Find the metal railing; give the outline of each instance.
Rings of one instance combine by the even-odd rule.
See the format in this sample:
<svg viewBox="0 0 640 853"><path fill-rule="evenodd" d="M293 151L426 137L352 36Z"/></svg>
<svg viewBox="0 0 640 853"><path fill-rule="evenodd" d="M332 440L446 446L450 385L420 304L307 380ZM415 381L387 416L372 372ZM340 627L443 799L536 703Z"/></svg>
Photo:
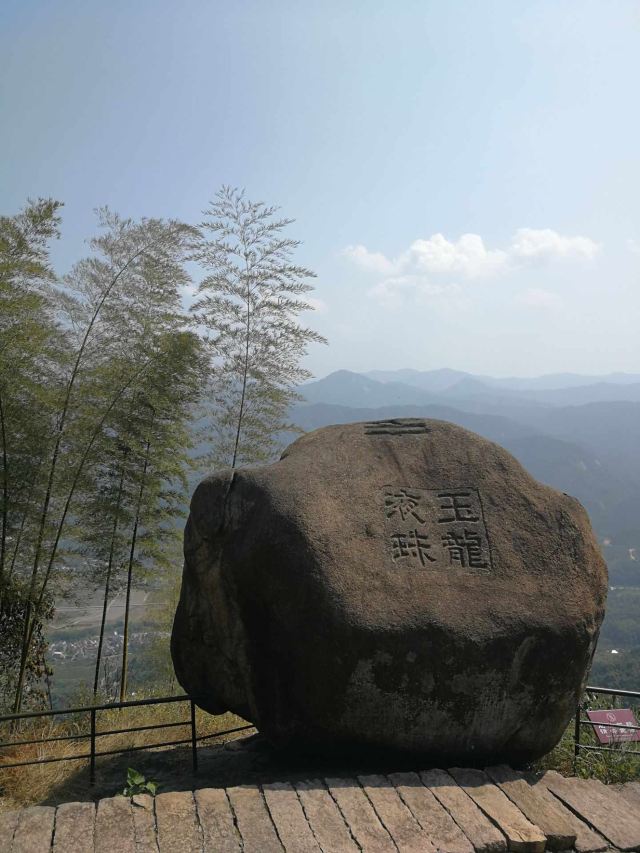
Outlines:
<svg viewBox="0 0 640 853"><path fill-rule="evenodd" d="M86 714L89 718L89 731L74 734L0 741L0 771L12 768L64 761L89 760L89 774L91 787L95 784L96 768L96 758L155 748L190 744L194 775L198 768L197 742L236 733L253 728L250 724L202 735L197 735L196 718L196 704L189 695L160 697L79 707L27 712L0 716L0 726L9 722L13 730L23 721ZM166 704L170 703L189 703L190 713L188 720L129 727L119 729L97 730L97 712ZM16 746L39 745L64 741L82 741L89 740L89 751L72 755L44 757L14 762L3 762L1 757L2 751ZM185 726L189 726L190 734L188 738L138 745L128 746L116 749L96 750L97 738Z"/></svg>
<svg viewBox="0 0 640 853"><path fill-rule="evenodd" d="M0 740L0 771L12 768L64 761L89 760L89 777L91 787L95 784L97 758L156 748L190 744L193 772L197 774L198 766L197 743L203 741L255 728L249 724L202 735L197 734L195 702L189 695L159 697L79 707L27 712L0 716L0 727L8 722L13 727L23 721L79 715L89 715L89 732L46 737ZM115 729L97 730L97 712L166 704L170 703L189 703L189 720L184 720ZM41 745L58 742L89 740L89 751L73 755L43 757L15 762L2 762L2 751L16 746ZM117 749L97 750L98 738L129 734L133 732L151 731L189 726L190 734L187 738L122 747ZM585 744L581 742L581 731L584 726L593 729L596 723L581 716L585 706L579 705L576 711L574 726L574 762L580 751L620 752L620 743L610 746ZM584 693L636 699L640 705L640 691L634 691L588 686ZM629 730L640 730L640 726L634 726L627 723L607 723L607 728L619 728ZM625 750L625 755L640 755L640 750Z"/></svg>
<svg viewBox="0 0 640 853"><path fill-rule="evenodd" d="M586 708L586 703L577 706L574 724L574 767L580 751L615 752L619 754L622 741L615 741L613 746L585 744L581 743L581 731L584 726L588 727L595 731L596 723L587 718L582 718L582 713ZM604 695L616 697L624 697L634 699L640 704L640 691L633 691L610 688L586 686L585 694ZM607 722L606 726L611 729L640 730L640 726L626 723L613 723ZM640 755L640 750L625 749L625 755Z"/></svg>

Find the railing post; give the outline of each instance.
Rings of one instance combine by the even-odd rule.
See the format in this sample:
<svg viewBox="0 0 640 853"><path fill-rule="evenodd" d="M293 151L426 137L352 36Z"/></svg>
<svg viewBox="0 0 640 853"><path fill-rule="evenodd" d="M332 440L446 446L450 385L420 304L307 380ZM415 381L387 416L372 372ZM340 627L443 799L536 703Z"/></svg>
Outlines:
<svg viewBox="0 0 640 853"><path fill-rule="evenodd" d="M95 708L92 708L90 714L91 719L90 728L90 786L95 786L95 767L96 751L95 747L96 743L96 713Z"/></svg>
<svg viewBox="0 0 640 853"><path fill-rule="evenodd" d="M581 705L578 704L575 717L574 736L574 749L573 772L576 773L576 763L580 747L581 725Z"/></svg>
<svg viewBox="0 0 640 853"><path fill-rule="evenodd" d="M191 698L190 702L191 722L191 733L192 755L193 773L196 774L198 769L197 744L196 741L196 720L195 703Z"/></svg>

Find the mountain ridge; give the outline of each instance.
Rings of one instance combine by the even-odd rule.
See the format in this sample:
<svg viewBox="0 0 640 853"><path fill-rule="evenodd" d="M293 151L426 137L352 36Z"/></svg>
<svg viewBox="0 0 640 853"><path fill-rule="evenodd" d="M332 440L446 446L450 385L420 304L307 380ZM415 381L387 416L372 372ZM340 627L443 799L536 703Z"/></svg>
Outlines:
<svg viewBox="0 0 640 853"><path fill-rule="evenodd" d="M478 374L447 368L421 371L410 367L391 371L379 370L364 371L360 374L382 382L399 381L429 390L439 390L452 385L464 378L474 378L484 383L500 387L521 389L556 390L562 388L577 387L605 382L609 384L631 384L640 382L640 374L627 373L618 371L599 375L580 374L568 372L545 374L535 377L495 377L484 374Z"/></svg>
<svg viewBox="0 0 640 853"><path fill-rule="evenodd" d="M369 375L346 370L340 370L301 386L298 391L307 403L330 403L339 405L364 406L447 404L463 400L476 406L493 407L506 404L555 406L580 405L596 402L640 402L640 374L610 374L612 381L583 382L565 387L525 388L508 387L489 377L482 377L447 370L419 375L430 377L419 384L415 381L390 381L391 372L384 373L385 381L373 378ZM557 374L555 382L560 383L562 377L575 376L571 374ZM411 371L397 371L405 378L411 379ZM595 377L581 377L590 380Z"/></svg>

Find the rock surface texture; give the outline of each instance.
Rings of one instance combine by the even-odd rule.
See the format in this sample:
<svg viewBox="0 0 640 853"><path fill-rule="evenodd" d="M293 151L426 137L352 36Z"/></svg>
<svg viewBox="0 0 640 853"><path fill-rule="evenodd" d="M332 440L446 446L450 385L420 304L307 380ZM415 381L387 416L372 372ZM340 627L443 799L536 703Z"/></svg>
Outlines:
<svg viewBox="0 0 640 853"><path fill-rule="evenodd" d="M201 707L215 714L230 710L251 721L276 744L341 749L351 745L423 752L434 764L443 758L473 767L505 760L519 765L547 753L560 738L580 699L603 616L607 584L606 568L582 506L576 500L538 483L502 448L462 428L442 421L414 419L329 426L297 439L271 467L220 471L201 482L194 495L185 535L185 564L181 595L172 634L172 654L179 682Z"/></svg>

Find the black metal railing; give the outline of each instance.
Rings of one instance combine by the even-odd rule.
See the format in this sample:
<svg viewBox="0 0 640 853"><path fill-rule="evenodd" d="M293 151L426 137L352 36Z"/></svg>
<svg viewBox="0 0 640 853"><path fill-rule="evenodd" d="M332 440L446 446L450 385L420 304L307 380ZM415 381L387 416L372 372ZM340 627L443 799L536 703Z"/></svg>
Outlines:
<svg viewBox="0 0 640 853"><path fill-rule="evenodd" d="M203 735L197 734L195 701L187 695L159 697L79 707L27 712L0 716L0 727L8 723L14 735L22 722L40 719L89 715L89 732L45 737L2 740L0 744L0 771L18 767L65 761L89 760L90 785L95 785L96 767L96 758L155 748L190 744L193 770L196 774L198 767L197 742L232 734L253 728L248 724ZM97 730L97 712L166 704L170 703L189 703L190 709L189 719L148 725L134 726L119 729ZM3 762L2 751L18 746L41 745L64 741L75 741L80 742L89 740L89 751L72 755L44 757L14 762ZM98 738L186 726L190 728L189 737L174 740L122 747L117 749L97 750Z"/></svg>
<svg viewBox="0 0 640 853"><path fill-rule="evenodd" d="M599 752L615 752L619 753L622 740L615 741L613 746L587 744L581 743L581 732L583 727L589 727L593 730L599 724L581 716L586 707L586 703L577 706L574 724L574 764L581 750ZM633 691L610 688L586 686L585 694L602 695L635 699L640 705L640 691ZM607 722L606 726L611 729L640 730L640 726L626 723L613 723ZM640 750L625 749L625 755L640 755Z"/></svg>
<svg viewBox="0 0 640 853"><path fill-rule="evenodd" d="M194 700L186 695L166 697L158 697L97 705L27 712L0 716L0 729L6 724L10 724L14 735L22 722L40 719L89 715L89 732L84 732L46 737L0 740L0 771L12 768L64 761L89 760L89 770L90 786L95 784L97 758L156 748L190 744L193 770L196 774L198 767L197 743L203 741L252 729L252 725L248 724L203 735L198 735L196 721L196 706ZM157 705L169 703L189 703L190 719L115 729L97 730L97 712ZM2 751L13 747L89 740L89 751L72 755L42 757L14 762L2 761ZM98 750L97 743L99 738L138 732L183 727L190 729L189 737L166 741L120 747L116 749ZM591 729L597 724L581 715L586 705L579 705L576 711L574 726L574 761L581 751L620 752L620 741L611 746L587 744L581 742L581 731L585 726ZM636 699L640 705L640 691L632 691L609 688L588 686L584 693ZM629 730L640 730L640 726L634 726L627 723L606 723L607 727ZM625 755L640 755L640 750L625 750Z"/></svg>

